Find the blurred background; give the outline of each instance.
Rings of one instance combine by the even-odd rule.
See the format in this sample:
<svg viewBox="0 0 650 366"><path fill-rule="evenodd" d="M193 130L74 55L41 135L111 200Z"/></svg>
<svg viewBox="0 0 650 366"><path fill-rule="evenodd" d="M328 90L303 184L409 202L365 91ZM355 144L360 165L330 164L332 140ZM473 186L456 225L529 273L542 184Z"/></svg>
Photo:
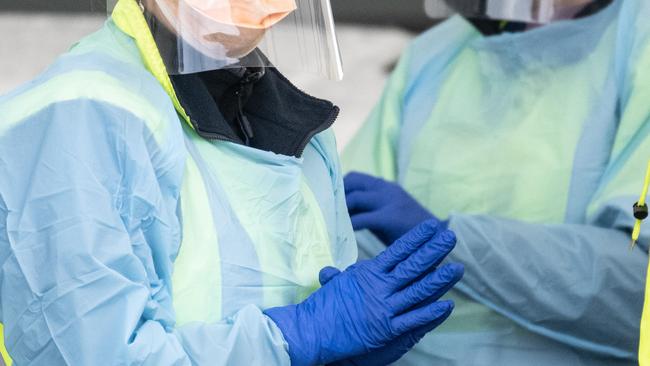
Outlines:
<svg viewBox="0 0 650 366"><path fill-rule="evenodd" d="M367 116L381 94L385 80L403 49L413 37L434 23L424 15L424 0L332 0L336 19L340 45L342 50L346 75L343 82L322 81L309 75L296 74L287 76L301 88L312 95L331 100L342 109L341 115L335 126L340 149L346 144ZM0 95L4 94L39 74L59 55L63 53L80 38L98 29L106 19L105 8L91 4L94 0L0 0Z"/></svg>

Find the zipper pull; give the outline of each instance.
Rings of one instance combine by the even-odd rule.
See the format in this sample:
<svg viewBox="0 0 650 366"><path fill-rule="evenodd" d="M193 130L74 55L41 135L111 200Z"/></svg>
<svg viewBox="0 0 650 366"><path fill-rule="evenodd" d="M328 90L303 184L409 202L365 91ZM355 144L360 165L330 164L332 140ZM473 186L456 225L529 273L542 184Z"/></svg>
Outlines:
<svg viewBox="0 0 650 366"><path fill-rule="evenodd" d="M242 131L246 137L247 141L246 140L247 144L251 141L249 140L255 138L252 126L249 120L246 116L242 114L240 117L241 118L240 123L242 127Z"/></svg>
<svg viewBox="0 0 650 366"><path fill-rule="evenodd" d="M246 116L243 110L242 95L243 91L243 87L240 91L236 92L238 99L238 111L237 118L242 133L244 137L244 141L246 145L250 145L250 140L254 138L254 133L251 124L249 120Z"/></svg>
<svg viewBox="0 0 650 366"><path fill-rule="evenodd" d="M243 109L245 101L247 101L251 93L254 84L258 82L265 74L265 70L262 68L252 68L247 69L243 77L240 81L239 88L235 93L237 97L238 108L237 115L237 119L242 133L244 137L244 141L246 145L250 145L250 140L254 138L254 134L252 126L249 120L246 116Z"/></svg>

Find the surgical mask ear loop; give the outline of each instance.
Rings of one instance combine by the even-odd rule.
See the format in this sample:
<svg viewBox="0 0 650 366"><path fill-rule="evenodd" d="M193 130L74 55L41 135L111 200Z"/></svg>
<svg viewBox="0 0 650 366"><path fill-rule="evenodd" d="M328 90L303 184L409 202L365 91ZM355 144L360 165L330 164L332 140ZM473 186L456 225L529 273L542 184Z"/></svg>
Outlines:
<svg viewBox="0 0 650 366"><path fill-rule="evenodd" d="M633 213L636 220L632 234L632 240L631 249L633 249L636 245L640 236L641 225L644 220L649 216L649 211L648 207L646 203L646 199L650 185L650 161L649 161L647 169L644 183L641 195L638 202L634 204L633 209Z"/></svg>

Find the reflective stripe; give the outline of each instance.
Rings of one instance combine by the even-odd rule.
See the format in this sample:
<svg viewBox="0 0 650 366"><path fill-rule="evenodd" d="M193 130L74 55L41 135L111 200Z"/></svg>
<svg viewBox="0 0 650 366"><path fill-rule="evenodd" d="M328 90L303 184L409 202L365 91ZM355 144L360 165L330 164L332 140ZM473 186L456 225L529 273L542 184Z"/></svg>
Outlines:
<svg viewBox="0 0 650 366"><path fill-rule="evenodd" d="M309 295L320 287L317 277L321 269L327 266L334 266L334 260L331 251L331 241L325 223L325 219L321 210L318 202L314 194L306 182L306 177L303 176L301 187L301 193L303 200L304 214L298 215L298 221L295 225L304 229L298 232L296 239L297 250L295 270L298 281L302 286L297 294L297 303L305 300ZM314 238L321 239L314 242L310 242ZM312 223L318 223L313 226Z"/></svg>
<svg viewBox="0 0 650 366"><path fill-rule="evenodd" d="M213 226L217 232L219 252L221 256L222 292L223 299L228 299L222 303L222 315L226 317L232 315L243 307L252 304L262 304L264 300L264 292L258 257L254 244L234 212L221 185L197 150L195 144L205 144L208 149L211 147L209 143L192 131L186 128L186 149L196 163L206 184L207 198L212 209ZM184 217L190 217L196 213L185 211ZM199 282L203 279L198 276L195 281Z"/></svg>
<svg viewBox="0 0 650 366"><path fill-rule="evenodd" d="M2 123L0 123L0 136L4 135L7 131L26 119L47 107L57 103L81 99L88 99L109 104L128 111L141 120L145 122L159 145L164 144L167 130L164 116L144 97L125 88L124 83L100 71L76 71L60 75L48 80L40 85L12 98L9 104L0 105L0 115L2 115Z"/></svg>
<svg viewBox="0 0 650 366"><path fill-rule="evenodd" d="M181 326L190 322L197 321L213 322L220 320L222 315L221 300L221 261L218 246L218 239L213 222L212 211L205 185L198 167L192 158L188 156L181 194L181 201L183 237L179 254L174 264L173 283L173 301L177 316L177 326Z"/></svg>

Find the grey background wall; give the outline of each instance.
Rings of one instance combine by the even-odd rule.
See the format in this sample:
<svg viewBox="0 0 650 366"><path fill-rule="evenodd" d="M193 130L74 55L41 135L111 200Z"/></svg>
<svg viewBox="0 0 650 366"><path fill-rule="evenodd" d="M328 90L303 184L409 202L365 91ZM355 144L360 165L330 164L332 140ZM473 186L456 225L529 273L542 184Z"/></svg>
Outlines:
<svg viewBox="0 0 650 366"><path fill-rule="evenodd" d="M3 0L0 4L0 11L18 11L41 12L61 12L65 13L76 12L87 12L92 10L91 4L95 0ZM94 9L98 11L100 9Z"/></svg>
<svg viewBox="0 0 650 366"><path fill-rule="evenodd" d="M337 21L349 23L398 26L410 29L421 30L431 25L432 21L426 17L423 10L424 0L331 0ZM96 12L101 13L104 9L102 5L106 0L2 0L0 4L0 11L57 12L61 13L82 12Z"/></svg>

